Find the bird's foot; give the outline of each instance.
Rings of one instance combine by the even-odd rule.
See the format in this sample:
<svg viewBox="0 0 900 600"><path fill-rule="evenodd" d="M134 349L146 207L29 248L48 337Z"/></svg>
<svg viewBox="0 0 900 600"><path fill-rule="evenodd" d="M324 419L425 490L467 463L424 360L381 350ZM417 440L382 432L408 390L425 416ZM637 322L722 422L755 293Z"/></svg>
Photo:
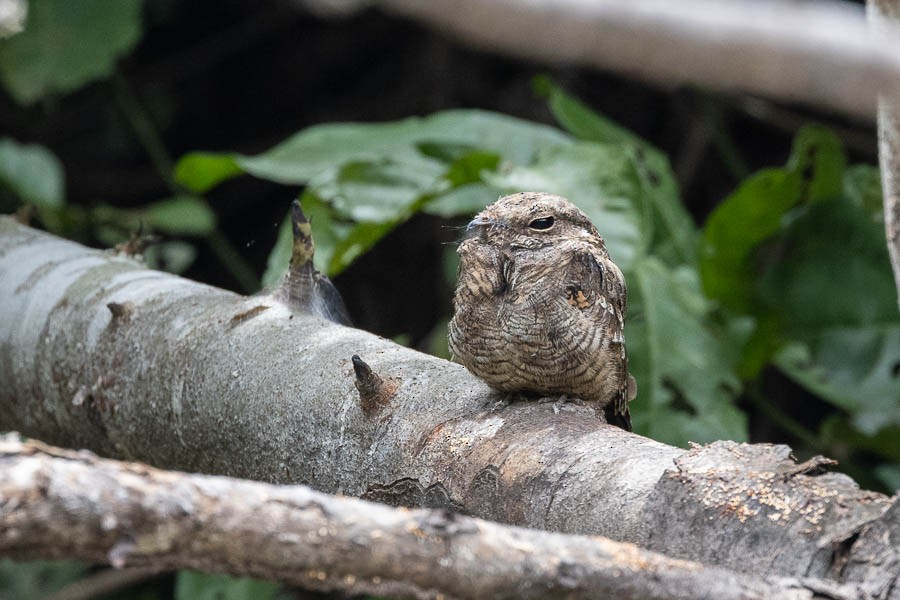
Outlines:
<svg viewBox="0 0 900 600"><path fill-rule="evenodd" d="M493 403L490 410L493 412L501 409L506 407L510 405L514 396L514 392L506 392L501 399Z"/></svg>
<svg viewBox="0 0 900 600"><path fill-rule="evenodd" d="M565 394L563 394L557 397L549 397L541 398L539 402L542 403L554 402L552 407L554 414L558 414L563 406L567 404L573 404L579 406L585 405L582 399L575 397L570 397Z"/></svg>

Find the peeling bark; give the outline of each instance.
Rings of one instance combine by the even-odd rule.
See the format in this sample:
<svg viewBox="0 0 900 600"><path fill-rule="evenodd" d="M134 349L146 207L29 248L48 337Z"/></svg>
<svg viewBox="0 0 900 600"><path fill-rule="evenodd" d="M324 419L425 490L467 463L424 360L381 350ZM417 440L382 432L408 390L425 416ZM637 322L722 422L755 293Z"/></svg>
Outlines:
<svg viewBox="0 0 900 600"><path fill-rule="evenodd" d="M510 527L438 510L393 509L361 501L318 494L303 486L280 486L214 477L159 471L141 464L118 463L84 452L66 451L34 442L20 443L13 434L0 438L0 556L22 559L65 557L125 566L184 567L269 579L318 590L385 595L398 598L532 598L701 599L851 599L864 597L858 588L819 580L748 576L688 561L676 560L603 538L565 535Z"/></svg>
<svg viewBox="0 0 900 600"><path fill-rule="evenodd" d="M720 442L685 451L601 423L590 408L567 405L556 415L552 406L523 402L497 407L498 397L462 367L399 346L367 333L293 311L271 296L243 297L145 268L128 259L86 249L0 217L0 393L0 426L60 445L89 448L101 454L182 470L228 475L279 483L307 483L322 491L376 499L390 504L447 508L494 521L569 533L598 534L673 556L756 574L824 577L865 585L879 580L883 597L900 597L897 500L862 490L846 476L823 472L824 461L796 465L787 447ZM372 418L361 407L351 356L365 356L372 371L398 384L389 402ZM128 322L114 316L106 305L132 303Z"/></svg>
<svg viewBox="0 0 900 600"><path fill-rule="evenodd" d="M842 111L846 114L873 119L876 111L876 95L882 91L900 97L900 37L893 31L869 32L862 10L846 2L798 2L763 0L635 0L620 2L608 0L431 0L378 0L383 9L423 22L478 46L535 60L592 66L667 84L697 84L713 89L763 95L775 99Z"/></svg>

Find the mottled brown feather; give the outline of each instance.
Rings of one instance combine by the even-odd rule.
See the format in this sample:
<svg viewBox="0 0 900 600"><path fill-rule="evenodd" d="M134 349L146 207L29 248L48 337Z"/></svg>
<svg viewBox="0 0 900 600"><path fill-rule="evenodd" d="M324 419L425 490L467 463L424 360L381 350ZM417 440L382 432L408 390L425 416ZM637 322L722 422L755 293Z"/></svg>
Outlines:
<svg viewBox="0 0 900 600"><path fill-rule="evenodd" d="M634 382L628 372L623 328L626 308L626 289L623 274L610 258L602 238L587 216L568 200L550 194L526 192L504 197L486 208L469 225L471 236L459 245L460 262L458 283L454 298L454 315L449 326L449 342L453 358L499 391L571 396L592 403L604 410L609 422L631 430L628 402L634 397Z"/></svg>

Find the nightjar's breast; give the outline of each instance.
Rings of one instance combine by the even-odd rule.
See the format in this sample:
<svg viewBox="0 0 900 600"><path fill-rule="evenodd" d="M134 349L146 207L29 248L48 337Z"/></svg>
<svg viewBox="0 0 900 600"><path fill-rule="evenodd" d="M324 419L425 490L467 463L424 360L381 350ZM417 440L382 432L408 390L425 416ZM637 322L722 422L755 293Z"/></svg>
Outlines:
<svg viewBox="0 0 900 600"><path fill-rule="evenodd" d="M621 316L602 277L602 268L595 274L581 264L585 256L593 260L590 247L570 246L517 251L509 249L501 250L473 239L463 242L460 248L459 282L454 299L454 316L449 325L450 347L454 358L497 390L533 392L545 395L564 394L605 405L626 385L627 372Z"/></svg>

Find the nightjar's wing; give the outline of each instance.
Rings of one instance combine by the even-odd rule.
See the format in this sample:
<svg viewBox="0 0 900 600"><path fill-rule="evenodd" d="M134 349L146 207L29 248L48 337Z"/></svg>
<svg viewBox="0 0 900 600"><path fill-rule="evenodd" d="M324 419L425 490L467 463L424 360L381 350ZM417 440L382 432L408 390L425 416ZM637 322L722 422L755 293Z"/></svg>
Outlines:
<svg viewBox="0 0 900 600"><path fill-rule="evenodd" d="M567 301L573 306L582 310L597 326L602 328L609 343L609 360L621 361L621 383L613 398L604 408L607 421L628 431L632 430L628 403L634 397L636 390L634 380L627 370L627 357L624 338L624 322L626 311L626 287L623 273L600 248L582 246L574 250L567 272Z"/></svg>

